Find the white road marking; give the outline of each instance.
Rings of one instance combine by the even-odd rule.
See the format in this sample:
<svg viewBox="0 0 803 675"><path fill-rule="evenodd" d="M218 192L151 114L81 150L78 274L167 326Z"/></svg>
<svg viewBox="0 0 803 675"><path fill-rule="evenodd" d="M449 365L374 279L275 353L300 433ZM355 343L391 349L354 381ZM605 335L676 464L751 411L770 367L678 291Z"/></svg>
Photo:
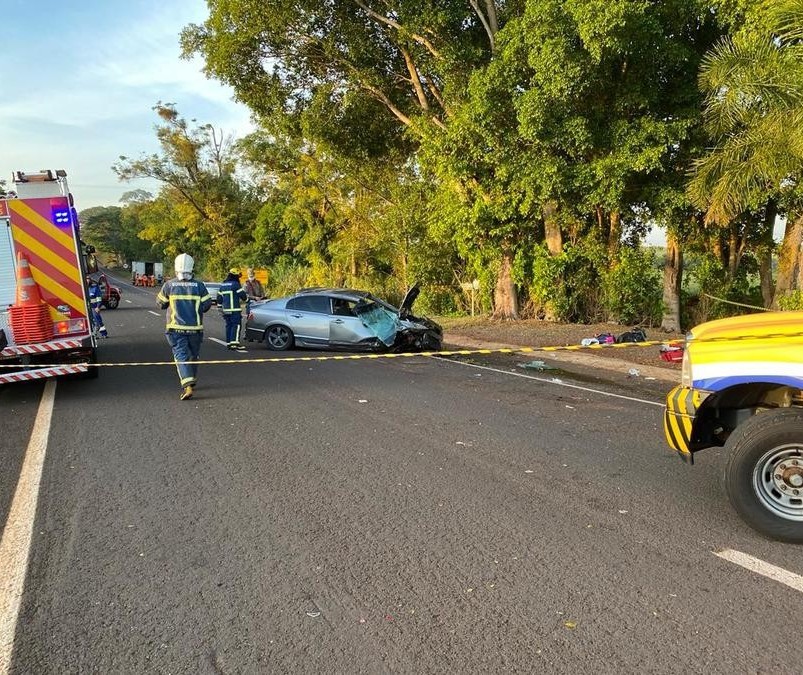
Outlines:
<svg viewBox="0 0 803 675"><path fill-rule="evenodd" d="M211 341L215 342L224 346L227 346L227 343L225 341L212 337L208 337L207 339Z"/></svg>
<svg viewBox="0 0 803 675"><path fill-rule="evenodd" d="M785 585L799 592L803 592L803 576L791 572L739 551L728 549L724 549L719 551L713 551L714 555L740 566L746 569Z"/></svg>
<svg viewBox="0 0 803 675"><path fill-rule="evenodd" d="M0 642L0 675L6 675L10 670L12 651L20 606L26 576L41 478L55 398L56 380L52 379L46 383L25 456L17 486L0 543Z"/></svg>
<svg viewBox="0 0 803 675"><path fill-rule="evenodd" d="M153 315L161 317L162 316L160 313L150 310L147 311Z"/></svg>
<svg viewBox="0 0 803 675"><path fill-rule="evenodd" d="M443 358L438 361L446 362L507 375L533 380L540 382L597 394L613 398L621 399L644 404L663 408L666 404L618 394L583 386L571 384L556 379L545 378L484 366L446 358Z"/></svg>

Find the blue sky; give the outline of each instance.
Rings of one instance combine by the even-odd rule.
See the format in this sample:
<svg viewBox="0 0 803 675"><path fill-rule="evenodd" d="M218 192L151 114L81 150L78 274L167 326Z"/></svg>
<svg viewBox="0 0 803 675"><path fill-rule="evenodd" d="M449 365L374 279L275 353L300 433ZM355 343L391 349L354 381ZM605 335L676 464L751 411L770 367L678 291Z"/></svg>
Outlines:
<svg viewBox="0 0 803 675"><path fill-rule="evenodd" d="M145 182L120 183L109 167L121 155L134 156L157 149L153 128L157 118L151 108L157 101L174 102L182 116L213 124L227 133L242 136L251 129L248 109L232 101L232 90L203 76L201 60L186 61L179 59L178 35L185 24L202 22L207 14L204 0L67 0L63 2L31 2L27 0L1 0L4 67L0 79L0 128L3 134L0 146L0 177L9 179L13 170L65 169L78 208L116 204L123 192L138 187L154 190L156 186Z"/></svg>

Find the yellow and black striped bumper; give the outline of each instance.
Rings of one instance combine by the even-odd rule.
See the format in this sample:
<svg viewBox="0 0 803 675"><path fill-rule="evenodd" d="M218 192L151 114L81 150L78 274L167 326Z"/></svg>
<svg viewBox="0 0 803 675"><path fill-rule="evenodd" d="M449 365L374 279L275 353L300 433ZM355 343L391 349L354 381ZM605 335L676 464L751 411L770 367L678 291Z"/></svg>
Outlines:
<svg viewBox="0 0 803 675"><path fill-rule="evenodd" d="M666 409L664 415L664 431L668 444L681 455L684 461L689 461L691 457L691 446L693 426L696 413L705 396L704 392L680 385L671 390L667 396Z"/></svg>

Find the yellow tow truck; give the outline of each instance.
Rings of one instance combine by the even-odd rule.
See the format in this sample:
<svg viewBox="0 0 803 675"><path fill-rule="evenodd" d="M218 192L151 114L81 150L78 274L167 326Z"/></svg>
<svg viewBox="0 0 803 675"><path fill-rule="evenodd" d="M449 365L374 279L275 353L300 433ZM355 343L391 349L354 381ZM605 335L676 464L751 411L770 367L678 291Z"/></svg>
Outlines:
<svg viewBox="0 0 803 675"><path fill-rule="evenodd" d="M748 315L704 323L694 328L687 337L682 366L681 384L669 392L664 417L664 428L667 441L683 460L693 464L695 453L710 447L725 447L728 453L724 474L724 486L733 507L750 526L767 537L793 543L803 543L803 310Z"/></svg>

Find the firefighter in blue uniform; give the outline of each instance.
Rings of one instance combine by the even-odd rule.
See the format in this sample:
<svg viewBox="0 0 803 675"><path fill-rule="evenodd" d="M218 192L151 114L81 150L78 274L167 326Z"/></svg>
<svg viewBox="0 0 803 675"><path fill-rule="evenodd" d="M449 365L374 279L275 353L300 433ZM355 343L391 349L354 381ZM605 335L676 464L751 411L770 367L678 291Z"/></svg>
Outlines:
<svg viewBox="0 0 803 675"><path fill-rule="evenodd" d="M217 297L217 304L221 309L225 323L226 340L228 349L237 350L244 349L240 341L242 318L241 310L242 304L247 302L248 298L246 292L241 286L239 281L241 274L238 269L232 268L224 281L220 285Z"/></svg>
<svg viewBox="0 0 803 675"><path fill-rule="evenodd" d="M211 306L212 300L203 282L193 279L194 259L187 254L181 254L174 259L176 278L168 281L163 285L157 297L159 307L167 310L166 336L174 355L182 390L180 396L181 400L191 399L197 382L197 366L193 362L199 360L201 346L203 338L203 315Z"/></svg>
<svg viewBox="0 0 803 675"><path fill-rule="evenodd" d="M87 275L86 280L88 288L88 295L90 306L90 315L93 329L100 337L107 338L108 334L101 313L101 308L103 299L101 290L96 280Z"/></svg>

